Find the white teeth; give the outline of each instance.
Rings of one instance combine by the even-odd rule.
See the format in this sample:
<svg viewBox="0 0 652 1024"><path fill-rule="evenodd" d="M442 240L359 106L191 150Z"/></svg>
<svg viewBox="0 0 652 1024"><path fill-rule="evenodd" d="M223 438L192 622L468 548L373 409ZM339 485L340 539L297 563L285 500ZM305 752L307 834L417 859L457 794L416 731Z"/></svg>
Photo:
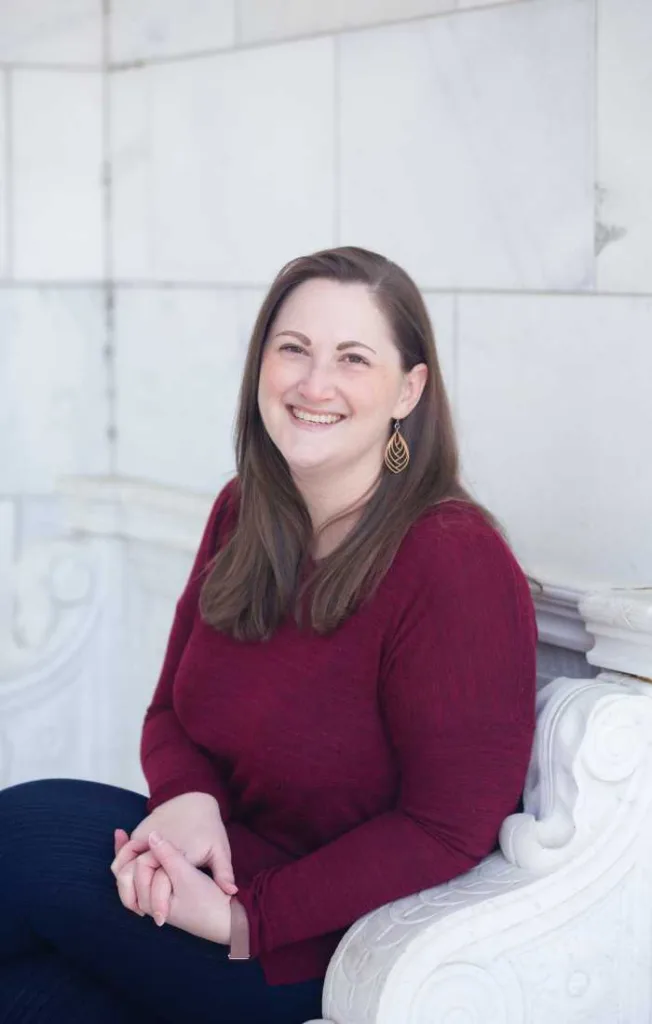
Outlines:
<svg viewBox="0 0 652 1024"><path fill-rule="evenodd" d="M328 415L324 414L320 415L312 415L293 407L292 412L295 417L299 419L307 422L325 424L332 424L337 422L343 417L335 415Z"/></svg>

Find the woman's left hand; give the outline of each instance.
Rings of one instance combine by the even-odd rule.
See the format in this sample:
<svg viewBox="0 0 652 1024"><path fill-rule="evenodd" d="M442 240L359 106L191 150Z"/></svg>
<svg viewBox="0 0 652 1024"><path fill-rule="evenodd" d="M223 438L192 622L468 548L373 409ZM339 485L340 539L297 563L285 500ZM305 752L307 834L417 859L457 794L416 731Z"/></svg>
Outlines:
<svg viewBox="0 0 652 1024"><path fill-rule="evenodd" d="M172 890L169 902L169 910L165 922L199 937L221 944L229 944L231 940L231 916L230 899L211 877L192 865L177 848L153 831L149 837L150 850L158 864L164 869L170 881ZM155 918L157 924L164 924L158 913ZM152 875L156 869L151 869Z"/></svg>

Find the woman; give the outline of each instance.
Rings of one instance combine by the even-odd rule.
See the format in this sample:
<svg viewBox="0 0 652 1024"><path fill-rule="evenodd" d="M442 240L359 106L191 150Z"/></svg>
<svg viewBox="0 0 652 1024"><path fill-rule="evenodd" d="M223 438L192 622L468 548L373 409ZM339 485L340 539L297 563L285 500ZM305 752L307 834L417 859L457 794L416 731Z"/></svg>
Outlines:
<svg viewBox="0 0 652 1024"><path fill-rule="evenodd" d="M145 718L141 752L150 798L105 785L58 779L15 786L0 795L0 1021L138 1021L297 1024L319 1015L323 975L345 929L371 909L464 873L493 850L502 820L516 808L523 784L534 730L535 624L527 582L490 516L460 486L453 428L426 309L414 282L395 264L362 249L340 248L293 260L276 277L255 324L243 376L237 430L237 475L220 493L211 512L186 588L180 597L158 686Z"/></svg>

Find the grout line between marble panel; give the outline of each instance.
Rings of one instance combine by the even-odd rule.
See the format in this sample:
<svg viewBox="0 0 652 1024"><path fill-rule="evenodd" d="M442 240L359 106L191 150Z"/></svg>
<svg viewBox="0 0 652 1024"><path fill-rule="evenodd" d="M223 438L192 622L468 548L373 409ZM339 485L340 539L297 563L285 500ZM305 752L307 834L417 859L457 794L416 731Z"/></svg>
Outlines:
<svg viewBox="0 0 652 1024"><path fill-rule="evenodd" d="M113 278L112 215L113 199L113 183L111 153L111 98L108 75L110 36L110 0L103 0L102 21L102 34L103 66L101 96L102 136L102 164L103 230L103 272L105 281L110 282Z"/></svg>
<svg viewBox="0 0 652 1024"><path fill-rule="evenodd" d="M103 254L104 292L104 343L103 352L106 380L107 421L106 430L108 449L109 471L115 473L117 461L117 413L115 333L115 309L113 235L113 178L111 134L111 96L109 78L111 35L111 0L102 0L102 57L103 61L102 80L102 142L103 180L102 185L103 207Z"/></svg>
<svg viewBox="0 0 652 1024"><path fill-rule="evenodd" d="M4 207L4 255L5 271L4 276L7 283L12 281L14 270L14 162L13 139L14 120L13 113L13 79L10 71L6 70L4 74L4 108L3 112L5 137L4 142L3 165L5 186L3 199Z"/></svg>
<svg viewBox="0 0 652 1024"><path fill-rule="evenodd" d="M233 28L234 48L240 48L240 45L242 37L242 21L239 0L231 0L233 13Z"/></svg>
<svg viewBox="0 0 652 1024"><path fill-rule="evenodd" d="M115 474L117 463L117 446L118 434L116 409L117 405L115 336L115 290L109 285L104 292L104 301L105 333L103 351L106 379L107 415L106 434L108 446L108 457L109 474Z"/></svg>
<svg viewBox="0 0 652 1024"><path fill-rule="evenodd" d="M110 282L99 280L60 280L46 279L0 280L0 289L73 289L105 290L110 284L114 290L170 291L267 291L272 277L266 281L248 281L232 282L216 281L182 282L147 280L117 280ZM425 294L450 296L454 293L458 297L471 296L503 297L578 298L590 299L609 298L636 299L647 301L652 300L652 292L626 292L614 290L561 290L551 291L532 289L507 289L476 287L461 288L452 284L448 286L431 286L417 282L418 289Z"/></svg>
<svg viewBox="0 0 652 1024"><path fill-rule="evenodd" d="M459 287L453 284L446 286L433 286L415 281L421 293L448 295L454 293L459 296L502 296L566 297L597 298L602 297L651 299L652 292L590 291L577 289L561 290L494 288L480 287ZM233 291L268 290L271 278L267 281L242 281L236 282L214 281L170 281L134 280L130 281L118 280L114 282L116 288L127 290L132 289L155 290L218 290Z"/></svg>
<svg viewBox="0 0 652 1024"><path fill-rule="evenodd" d="M600 137L599 132L599 5L599 0L593 0L593 66L592 70L593 100L591 114L591 141L593 149L593 247L592 255L593 265L593 287L597 288L598 280L599 257L598 250L598 229L601 211L601 190L599 156Z"/></svg>
<svg viewBox="0 0 652 1024"><path fill-rule="evenodd" d="M340 77L341 53L339 36L335 36L333 42L333 244L338 247L341 243L341 226L342 222L341 211L341 126L340 122L341 112Z"/></svg>
<svg viewBox="0 0 652 1024"><path fill-rule="evenodd" d="M105 281L93 280L73 280L39 279L14 279L8 280L0 280L0 289L10 289L14 290L23 289L27 290L32 289L39 289L77 290L81 289L92 290L103 290L106 286Z"/></svg>
<svg viewBox="0 0 652 1024"><path fill-rule="evenodd" d="M239 43L235 45L217 46L191 52L111 62L109 72L117 72L138 69L151 66L199 60L243 50L254 50L298 42L304 42L319 38L346 35L368 31L375 29L453 17L463 17L497 9L504 9L534 2L534 0L496 0L496 2L463 9L454 8L444 11L413 15L401 18L392 18L360 25L332 26L327 29L316 29L305 32Z"/></svg>
<svg viewBox="0 0 652 1024"><path fill-rule="evenodd" d="M36 62L32 63L26 62L6 62L0 61L0 70L16 71L57 72L61 71L70 72L86 73L90 72L101 73L101 67L96 64L79 64Z"/></svg>

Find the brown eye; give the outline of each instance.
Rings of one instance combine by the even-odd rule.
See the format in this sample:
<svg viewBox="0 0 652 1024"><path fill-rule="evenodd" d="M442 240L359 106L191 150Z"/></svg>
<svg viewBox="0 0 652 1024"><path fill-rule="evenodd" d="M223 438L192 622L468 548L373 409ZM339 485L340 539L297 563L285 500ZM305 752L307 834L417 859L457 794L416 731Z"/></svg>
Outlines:
<svg viewBox="0 0 652 1024"><path fill-rule="evenodd" d="M287 343L280 346L279 351L283 351L285 350L294 352L298 352L300 355L306 351L302 347L296 344Z"/></svg>

